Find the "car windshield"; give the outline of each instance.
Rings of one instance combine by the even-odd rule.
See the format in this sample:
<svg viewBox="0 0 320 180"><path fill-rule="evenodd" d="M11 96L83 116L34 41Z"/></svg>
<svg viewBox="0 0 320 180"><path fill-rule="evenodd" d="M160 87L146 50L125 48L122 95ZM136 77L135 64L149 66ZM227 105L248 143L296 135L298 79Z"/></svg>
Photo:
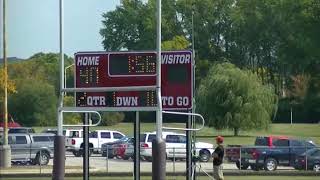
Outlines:
<svg viewBox="0 0 320 180"><path fill-rule="evenodd" d="M140 134L140 142L145 142L146 134Z"/></svg>
<svg viewBox="0 0 320 180"><path fill-rule="evenodd" d="M257 137L255 143L256 146L267 146L268 145L267 142L267 138L265 137Z"/></svg>
<svg viewBox="0 0 320 180"><path fill-rule="evenodd" d="M309 156L313 154L317 151L319 150L316 148L312 148L314 149L311 149L302 154L304 156L307 154Z"/></svg>
<svg viewBox="0 0 320 180"><path fill-rule="evenodd" d="M149 134L149 136L147 142L152 142L155 138L156 140L156 135L154 134Z"/></svg>
<svg viewBox="0 0 320 180"><path fill-rule="evenodd" d="M120 139L118 141L124 142L128 141L129 138L125 136Z"/></svg>
<svg viewBox="0 0 320 180"><path fill-rule="evenodd" d="M306 141L305 143L307 147L316 147L316 144L312 141Z"/></svg>
<svg viewBox="0 0 320 180"><path fill-rule="evenodd" d="M18 128L16 129L14 128L10 129L9 129L8 133L35 133L35 131L33 129L29 128Z"/></svg>

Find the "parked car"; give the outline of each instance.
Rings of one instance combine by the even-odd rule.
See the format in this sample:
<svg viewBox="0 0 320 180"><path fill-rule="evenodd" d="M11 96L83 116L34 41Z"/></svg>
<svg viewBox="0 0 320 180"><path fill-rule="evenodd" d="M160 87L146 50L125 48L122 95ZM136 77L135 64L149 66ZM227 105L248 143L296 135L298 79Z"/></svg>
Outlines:
<svg viewBox="0 0 320 180"><path fill-rule="evenodd" d="M67 137L83 137L83 129L64 129L63 131L63 135ZM46 129L41 132L43 133L51 133L56 135L57 133L57 129Z"/></svg>
<svg viewBox="0 0 320 180"><path fill-rule="evenodd" d="M294 168L297 169L301 170L305 170L307 166L307 170L312 170L316 172L320 172L320 149L318 148L313 148L300 155L296 158Z"/></svg>
<svg viewBox="0 0 320 180"><path fill-rule="evenodd" d="M108 156L108 158L113 158L117 156L117 155L122 158L126 147L129 145L127 144L133 144L133 139L134 138L125 136L120 139L116 141L102 144L101 148L102 154L102 156Z"/></svg>
<svg viewBox="0 0 320 180"><path fill-rule="evenodd" d="M279 139L274 141L271 147L265 146L257 146L249 148L244 149L245 153L248 155L241 159L242 163L247 164L254 170L258 170L263 169L267 171L273 171L277 169L278 165L287 166L294 166L295 160L299 154L303 153L310 149L317 147L312 141L305 140L291 139Z"/></svg>
<svg viewBox="0 0 320 180"><path fill-rule="evenodd" d="M126 148L124 152L123 159L126 160L131 159L129 158L134 159L134 142L132 143L128 143Z"/></svg>
<svg viewBox="0 0 320 180"><path fill-rule="evenodd" d="M126 156L125 153L126 149L128 148L132 148L134 143L134 139L133 137L130 137L126 138L126 140L122 141L121 141L118 143L116 143L112 145L113 147L114 153L117 158L120 158L126 160L130 158L130 156Z"/></svg>
<svg viewBox="0 0 320 180"><path fill-rule="evenodd" d="M186 157L186 135L184 134L180 134L173 132L163 132L162 134L163 138L166 142L166 154L167 158L172 159L175 157L177 159L185 159ZM154 132L149 132L142 134L140 138L140 145L141 147L140 156L148 161L152 161L152 142L156 137L156 133ZM214 146L212 144L201 142L195 142L195 148L196 152L195 156L198 156L201 162L205 162L209 161L214 150Z"/></svg>
<svg viewBox="0 0 320 180"><path fill-rule="evenodd" d="M113 142L118 140L125 136L125 135L118 131L104 130L96 130L98 131L94 131L89 134L89 146L90 150L89 155L93 153L94 152L100 153L102 152L101 149L102 144L110 142ZM82 153L83 145L83 138L77 137L67 137L66 140L66 145L68 148L68 150L72 152L75 156L80 156L84 153Z"/></svg>
<svg viewBox="0 0 320 180"><path fill-rule="evenodd" d="M54 146L53 142L54 140L54 136L53 134L49 134L37 133L39 134L31 133L18 133L16 134L9 134L8 137L8 142L11 148L11 160L13 164L18 163L22 163L29 162L33 164L46 165L48 164L50 160L53 156L53 150Z"/></svg>
<svg viewBox="0 0 320 180"><path fill-rule="evenodd" d="M8 132L9 134L14 133L35 133L35 130L33 128L27 127L12 127L14 128L9 128Z"/></svg>

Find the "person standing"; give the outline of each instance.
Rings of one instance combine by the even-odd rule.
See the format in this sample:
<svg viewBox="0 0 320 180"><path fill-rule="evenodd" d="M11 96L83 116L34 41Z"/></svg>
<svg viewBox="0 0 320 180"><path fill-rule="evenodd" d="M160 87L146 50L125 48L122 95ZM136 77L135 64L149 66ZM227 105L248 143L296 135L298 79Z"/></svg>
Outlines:
<svg viewBox="0 0 320 180"><path fill-rule="evenodd" d="M224 152L223 141L224 140L222 136L218 136L217 138L216 136L216 142L217 146L214 151L213 154L213 176L215 180L224 180L223 173L222 169L223 169L222 163L223 163Z"/></svg>

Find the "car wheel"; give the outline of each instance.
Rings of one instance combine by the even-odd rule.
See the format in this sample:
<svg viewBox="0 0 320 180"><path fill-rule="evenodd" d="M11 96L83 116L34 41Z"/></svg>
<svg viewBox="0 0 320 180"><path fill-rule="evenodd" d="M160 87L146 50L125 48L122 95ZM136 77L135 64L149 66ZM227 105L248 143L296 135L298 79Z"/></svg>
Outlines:
<svg viewBox="0 0 320 180"><path fill-rule="evenodd" d="M82 155L82 151L78 150L80 151L73 150L75 151L72 152L75 157L80 157Z"/></svg>
<svg viewBox="0 0 320 180"><path fill-rule="evenodd" d="M125 160L129 160L129 156L123 156L124 161Z"/></svg>
<svg viewBox="0 0 320 180"><path fill-rule="evenodd" d="M36 156L36 160L35 158L36 164L41 165L46 165L48 164L50 159L50 155L46 152L38 152Z"/></svg>
<svg viewBox="0 0 320 180"><path fill-rule="evenodd" d="M241 170L245 170L248 169L249 165L244 163L241 163ZM240 161L237 161L236 164L237 168L240 169Z"/></svg>
<svg viewBox="0 0 320 180"><path fill-rule="evenodd" d="M267 160L266 158L264 165L264 169L267 171L273 171L277 169L277 161L273 158L268 158Z"/></svg>
<svg viewBox="0 0 320 180"><path fill-rule="evenodd" d="M318 172L320 172L320 164L314 164L313 167L313 171Z"/></svg>
<svg viewBox="0 0 320 180"><path fill-rule="evenodd" d="M207 150L201 150L200 153L200 161L203 162L208 162L210 159L210 152Z"/></svg>
<svg viewBox="0 0 320 180"><path fill-rule="evenodd" d="M151 162L152 162L152 157L145 157L146 161Z"/></svg>
<svg viewBox="0 0 320 180"><path fill-rule="evenodd" d="M80 147L82 148L78 151L79 155L79 156L76 157L83 156L84 155L83 151L83 147ZM89 158L93 153L93 147L89 147Z"/></svg>

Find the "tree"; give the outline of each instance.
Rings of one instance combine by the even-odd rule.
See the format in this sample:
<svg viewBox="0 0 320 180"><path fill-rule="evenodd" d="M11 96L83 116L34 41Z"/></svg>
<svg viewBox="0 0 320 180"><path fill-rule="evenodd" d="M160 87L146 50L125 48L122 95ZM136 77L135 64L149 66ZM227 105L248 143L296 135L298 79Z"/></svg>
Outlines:
<svg viewBox="0 0 320 180"><path fill-rule="evenodd" d="M1 107L4 95L3 96L4 88L4 81L5 73L3 68L0 68L0 103L1 103L0 107ZM7 83L8 93L16 93L16 91L15 82L12 80L8 79Z"/></svg>
<svg viewBox="0 0 320 180"><path fill-rule="evenodd" d="M120 112L106 112L102 113L102 120L101 125L109 126L114 125L123 121L125 117L124 113Z"/></svg>
<svg viewBox="0 0 320 180"><path fill-rule="evenodd" d="M208 125L220 129L226 128L233 129L235 137L239 134L239 130L248 130L256 128L267 128L271 120L276 103L276 96L272 87L271 86L263 85L257 76L251 72L246 70L242 70L229 63L224 63L220 64L216 64L210 69L206 78L202 80L197 93L197 103L198 111L208 120Z"/></svg>
<svg viewBox="0 0 320 180"><path fill-rule="evenodd" d="M82 123L82 119L80 114L78 113L64 113L64 123L67 124L77 124ZM64 106L70 107L74 106L75 101L73 96L65 96L64 99Z"/></svg>
<svg viewBox="0 0 320 180"><path fill-rule="evenodd" d="M17 93L11 96L10 100L8 103L9 111L14 118L20 123L25 126L45 126L54 125L55 123L57 108L56 110L57 103L57 99L55 95L55 91L53 86L45 82L36 81L32 79L21 79L17 81Z"/></svg>
<svg viewBox="0 0 320 180"><path fill-rule="evenodd" d="M110 51L114 51L119 49L122 43L123 44L123 48L127 48L129 50L154 50L156 47L156 19L155 15L156 11L156 5L155 1L149 1L145 3L143 0L123 0L121 5L116 8L116 10L108 12L103 14L103 27L100 31L100 33L103 38L103 45L105 50ZM178 17L176 13L176 5L175 1L169 0L164 0L162 3L162 41L172 40L175 36L184 35L182 26L179 22Z"/></svg>
<svg viewBox="0 0 320 180"><path fill-rule="evenodd" d="M183 36L176 36L171 40L170 40L162 42L161 47L162 45L162 50L184 50L188 48L189 44L188 40Z"/></svg>

